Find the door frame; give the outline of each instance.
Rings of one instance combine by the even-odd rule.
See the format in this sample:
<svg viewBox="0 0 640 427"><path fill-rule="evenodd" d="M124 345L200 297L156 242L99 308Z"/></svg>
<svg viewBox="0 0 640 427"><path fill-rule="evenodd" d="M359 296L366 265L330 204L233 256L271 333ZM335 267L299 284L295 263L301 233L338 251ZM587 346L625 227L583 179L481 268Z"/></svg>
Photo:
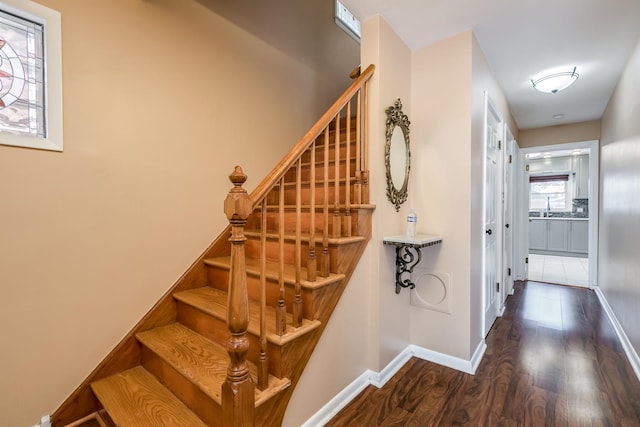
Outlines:
<svg viewBox="0 0 640 427"><path fill-rule="evenodd" d="M487 91L484 91L485 98L483 140L483 155L482 159L483 171L483 185L482 198L483 202L482 215L482 296L481 300L482 324L482 336L485 338L493 324L487 325L485 301L487 301L486 264L486 236L484 228L486 223L486 182L487 166L486 162L487 154L487 133L489 114L493 114L497 118L499 137L502 142L502 148L498 149L498 153L496 177L497 187L494 192L496 196L494 202L496 205L496 243L497 247L496 252L496 277L502 282L502 269L503 261L502 252L503 226L504 222L503 219L502 192L504 163L503 159L505 134L504 129L504 120L498 109ZM500 300L500 292L495 293L496 302L495 307L496 311L494 319L502 315L501 308L504 309L502 302ZM505 286L501 283L500 287L501 289ZM493 283L490 289L494 289Z"/></svg>
<svg viewBox="0 0 640 427"><path fill-rule="evenodd" d="M588 282L590 288L597 287L598 243L599 169L599 140L582 141L524 148L520 149L523 161L518 163L520 170L516 173L522 177L529 174L526 171L526 154L543 151L549 152L561 150L589 149L589 229L588 233L589 241L588 245L589 267ZM519 253L528 254L528 210L529 186L528 180L521 179L520 188L522 194L526 196L526 203L519 203L517 207L518 212L515 214L520 218L527 218L524 227L519 227L516 240L519 245ZM524 259L518 259L519 271L525 271Z"/></svg>
<svg viewBox="0 0 640 427"><path fill-rule="evenodd" d="M529 205L529 194L528 189L529 175L526 169L526 156L522 149L516 144L514 173L515 177L514 182L514 188L518 190L515 200L514 215L514 223L515 227L513 235L514 237L514 269L515 273L514 280L522 281L528 279L528 263L527 263L529 243L528 217ZM521 189L527 188L526 192Z"/></svg>
<svg viewBox="0 0 640 427"><path fill-rule="evenodd" d="M517 147L517 143L511 131L505 122L504 129L504 145L503 168L503 199L502 206L504 227L503 232L502 265L502 281L503 285L500 291L500 302L501 306L500 313L504 312L507 296L514 294L514 289L513 285L515 274L515 255L514 236L516 228L516 218L515 211L517 204L515 198L519 193L515 189L517 165L517 158L516 153ZM505 229L509 225L509 232Z"/></svg>

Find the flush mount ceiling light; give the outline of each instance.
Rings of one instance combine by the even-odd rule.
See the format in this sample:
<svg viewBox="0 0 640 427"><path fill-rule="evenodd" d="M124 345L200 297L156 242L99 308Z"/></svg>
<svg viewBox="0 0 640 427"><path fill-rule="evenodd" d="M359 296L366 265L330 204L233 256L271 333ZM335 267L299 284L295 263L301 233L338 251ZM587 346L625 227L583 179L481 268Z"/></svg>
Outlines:
<svg viewBox="0 0 640 427"><path fill-rule="evenodd" d="M543 76L535 80L531 80L533 87L537 90L541 92L554 94L568 87L580 77L576 71L576 66L572 70L554 73Z"/></svg>

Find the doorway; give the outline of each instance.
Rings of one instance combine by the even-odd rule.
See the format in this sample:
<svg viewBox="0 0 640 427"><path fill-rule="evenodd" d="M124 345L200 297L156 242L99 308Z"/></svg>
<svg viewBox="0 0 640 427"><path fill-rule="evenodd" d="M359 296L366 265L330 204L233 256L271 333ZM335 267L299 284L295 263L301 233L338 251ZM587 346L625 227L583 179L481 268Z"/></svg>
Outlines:
<svg viewBox="0 0 640 427"><path fill-rule="evenodd" d="M517 208L517 213L525 227L518 231L520 245L519 252L526 254L524 269L526 279L544 282L586 287L595 287L597 282L598 162L598 140L527 148L522 149L521 191L523 195Z"/></svg>
<svg viewBox="0 0 640 427"><path fill-rule="evenodd" d="M500 291L502 256L502 223L503 219L502 202L502 141L504 137L504 123L489 94L485 92L485 125L484 148L484 219L483 282L483 337L487 335L498 315L500 304Z"/></svg>

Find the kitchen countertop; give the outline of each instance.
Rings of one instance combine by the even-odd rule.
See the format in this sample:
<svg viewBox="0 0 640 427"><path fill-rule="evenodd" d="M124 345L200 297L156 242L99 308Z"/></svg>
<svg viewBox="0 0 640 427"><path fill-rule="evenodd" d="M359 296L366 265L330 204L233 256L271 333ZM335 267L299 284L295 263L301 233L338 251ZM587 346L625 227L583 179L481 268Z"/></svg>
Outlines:
<svg viewBox="0 0 640 427"><path fill-rule="evenodd" d="M529 220L565 220L584 221L588 221L589 219L590 218L586 218L566 217L529 217Z"/></svg>

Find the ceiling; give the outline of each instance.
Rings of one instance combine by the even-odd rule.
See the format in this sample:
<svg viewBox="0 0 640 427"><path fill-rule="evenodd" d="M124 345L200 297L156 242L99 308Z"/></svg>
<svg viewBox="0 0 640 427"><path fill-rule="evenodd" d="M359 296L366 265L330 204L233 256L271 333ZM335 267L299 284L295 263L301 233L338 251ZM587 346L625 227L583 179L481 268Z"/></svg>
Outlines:
<svg viewBox="0 0 640 427"><path fill-rule="evenodd" d="M599 119L603 112L634 47L640 38L640 0L393 0L340 0L361 22L376 14L382 15L410 49L415 50L469 29L473 30L497 81L509 103L512 114L520 130ZM556 94L539 93L532 88L531 79L550 68L575 66L580 77L572 86ZM553 119L554 115L564 115L563 119Z"/></svg>

